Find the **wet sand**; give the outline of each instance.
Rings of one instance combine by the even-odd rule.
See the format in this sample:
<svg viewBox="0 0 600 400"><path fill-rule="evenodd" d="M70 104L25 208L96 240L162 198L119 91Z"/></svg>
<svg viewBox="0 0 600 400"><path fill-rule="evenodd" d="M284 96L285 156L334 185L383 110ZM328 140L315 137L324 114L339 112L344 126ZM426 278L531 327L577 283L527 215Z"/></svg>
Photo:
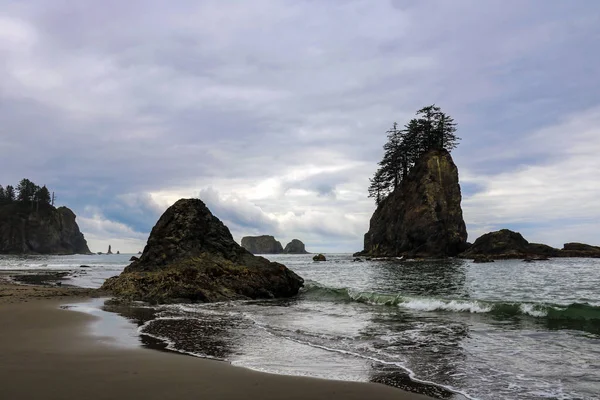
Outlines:
<svg viewBox="0 0 600 400"><path fill-rule="evenodd" d="M149 399L316 399L339 400L360 399L430 399L425 396L409 393L379 384L344 382L269 374L232 366L228 363L145 349L122 349L89 335L86 325L96 318L87 314L61 309L60 305L94 295L93 291L83 289L25 286L0 283L0 399Z"/></svg>

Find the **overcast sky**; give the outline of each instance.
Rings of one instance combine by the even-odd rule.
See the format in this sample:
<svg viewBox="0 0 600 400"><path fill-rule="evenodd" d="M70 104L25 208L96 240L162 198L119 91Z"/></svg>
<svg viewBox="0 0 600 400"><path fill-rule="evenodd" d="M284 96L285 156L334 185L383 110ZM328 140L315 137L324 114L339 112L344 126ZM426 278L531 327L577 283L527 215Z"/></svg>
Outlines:
<svg viewBox="0 0 600 400"><path fill-rule="evenodd" d="M505 227L519 231L529 240L559 246L570 240L600 244L600 3L596 1L458 0L421 1L351 0L156 1L144 0L62 1L0 0L0 185L15 184L24 176L55 191L58 204L72 208L92 250L105 251L109 243L122 253L142 250L149 232L161 213L180 197L200 197L229 228L238 242L244 235L273 234L284 244L295 237L305 242L309 251L359 251L375 204L366 197L368 181L382 155L385 133L394 121L404 125L420 107L435 103L457 121L462 142L452 155L459 168L465 218L471 242L485 232Z"/></svg>

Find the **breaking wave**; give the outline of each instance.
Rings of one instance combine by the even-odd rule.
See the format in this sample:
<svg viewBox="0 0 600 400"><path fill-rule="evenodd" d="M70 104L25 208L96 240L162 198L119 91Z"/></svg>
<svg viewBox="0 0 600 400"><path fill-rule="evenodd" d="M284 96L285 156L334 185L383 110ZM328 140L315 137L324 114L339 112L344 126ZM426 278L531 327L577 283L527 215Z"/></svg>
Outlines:
<svg viewBox="0 0 600 400"><path fill-rule="evenodd" d="M367 304L383 306L395 306L404 309L426 312L442 312L487 313L507 317L521 315L552 320L563 320L596 321L600 322L600 307L591 305L587 303L574 303L567 305L561 305L546 303L516 302L500 302L464 299L449 299L428 297L406 296L399 294L391 294L361 291L348 288L334 288L325 286L315 282L308 282L303 290L302 295L309 300L358 302Z"/></svg>

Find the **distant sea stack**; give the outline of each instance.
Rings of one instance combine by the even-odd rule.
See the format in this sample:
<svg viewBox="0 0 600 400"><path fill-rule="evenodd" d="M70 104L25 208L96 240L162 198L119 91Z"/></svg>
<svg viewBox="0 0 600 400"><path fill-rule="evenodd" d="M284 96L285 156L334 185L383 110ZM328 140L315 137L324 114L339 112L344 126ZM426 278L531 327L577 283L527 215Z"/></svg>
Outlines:
<svg viewBox="0 0 600 400"><path fill-rule="evenodd" d="M263 235L261 236L247 236L242 238L241 242L241 246L253 254L280 254L284 252L284 250L280 242L276 240L273 236L267 235Z"/></svg>
<svg viewBox="0 0 600 400"><path fill-rule="evenodd" d="M0 205L0 254L90 254L87 243L76 222L76 215L67 207L56 208L49 204L43 203L38 204L27 202L13 202L6 204Z"/></svg>
<svg viewBox="0 0 600 400"><path fill-rule="evenodd" d="M365 234L363 254L377 257L384 256L433 257L455 256L467 248L467 233L461 209L461 192L458 175L458 170L447 150L430 150L417 161L399 187L379 204L370 221L369 231Z"/></svg>
<svg viewBox="0 0 600 400"><path fill-rule="evenodd" d="M109 245L108 250L106 254L112 255L113 254L111 249L111 245Z"/></svg>
<svg viewBox="0 0 600 400"><path fill-rule="evenodd" d="M152 230L145 248L139 259L127 266L121 275L108 279L102 287L125 299L146 301L154 303L193 302L206 302L243 299L286 297L294 296L303 285L303 279L283 265L253 255L235 242L229 230L218 218L213 215L200 199L181 199L166 210Z"/></svg>
<svg viewBox="0 0 600 400"><path fill-rule="evenodd" d="M309 254L306 250L303 242L297 239L294 239L285 246L284 253L289 254Z"/></svg>

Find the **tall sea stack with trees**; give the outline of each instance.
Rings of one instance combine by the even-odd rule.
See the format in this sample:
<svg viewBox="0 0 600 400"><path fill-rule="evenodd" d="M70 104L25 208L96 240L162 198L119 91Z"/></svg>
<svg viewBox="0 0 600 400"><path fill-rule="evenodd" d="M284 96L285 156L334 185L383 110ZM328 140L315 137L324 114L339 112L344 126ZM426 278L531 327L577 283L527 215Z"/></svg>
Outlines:
<svg viewBox="0 0 600 400"><path fill-rule="evenodd" d="M370 181L369 196L375 199L377 207L370 221L369 231L365 234L363 254L374 256L440 257L455 256L466 249L467 233L461 209L461 193L458 176L458 170L449 152L457 146L460 139L456 134L456 124L452 118L434 104L423 108L417 112L416 116L400 130L395 122L387 134L388 139L384 147L384 155L374 176Z"/></svg>
<svg viewBox="0 0 600 400"><path fill-rule="evenodd" d="M22 179L16 189L10 184L5 188L0 185L0 254L90 254L87 243L76 222L76 216L68 207L55 208L53 204L53 197L48 189L44 186L40 187L28 179Z"/></svg>

